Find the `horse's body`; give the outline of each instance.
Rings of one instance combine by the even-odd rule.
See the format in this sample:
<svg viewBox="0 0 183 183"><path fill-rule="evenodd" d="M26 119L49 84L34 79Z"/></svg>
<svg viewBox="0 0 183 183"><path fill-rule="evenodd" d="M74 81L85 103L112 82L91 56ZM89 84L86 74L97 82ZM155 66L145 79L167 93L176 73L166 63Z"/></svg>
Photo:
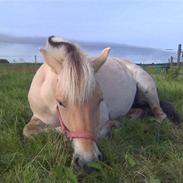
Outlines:
<svg viewBox="0 0 183 183"><path fill-rule="evenodd" d="M115 60L108 60L101 68L96 75L96 79L101 87L103 93L104 99L102 103L100 108L101 112L100 111L101 119L101 127L110 119L115 119L128 113L134 101L135 96L136 92L136 82L133 78L131 73L127 67L123 63L119 61L114 59ZM39 69L35 75L30 88L28 96L29 102L33 113L35 117L39 118L42 122L55 128L60 126L57 114L56 107L57 106L55 92L56 85L57 79L56 75L45 62Z"/></svg>
<svg viewBox="0 0 183 183"><path fill-rule="evenodd" d="M135 98L137 90L140 91L141 97L147 102L154 113L160 120L167 116L161 110L155 84L153 80L148 73L143 70L138 66L125 60L109 59L100 69L100 67L104 62L107 57L109 50L103 52L101 57L103 61L97 65L97 71L95 75L96 84L96 88L101 88L96 90L102 90L95 96L101 95L102 92L103 97L103 101L100 103L99 110L100 117L98 123L99 129L96 135L97 137L105 135L107 131L109 122L114 119L127 114L131 108ZM58 82L62 80L62 72L60 72L58 78L58 72L52 71L58 69L59 65L53 60L54 56L57 59L63 60L65 59L59 56L64 52L57 49L48 47L48 50L53 49L52 63L49 55L43 49L46 63L43 64L38 70L33 79L29 92L28 97L33 116L31 120L24 129L24 135L29 136L41 132L43 124L47 124L54 128L60 127L60 125L57 113L58 98L56 90L58 90ZM75 118L79 118L82 123L89 132L90 130L88 125L86 128L86 123L93 114L98 119L95 113L90 114L81 118L81 116L88 112L88 107L86 106L83 109L81 105L86 105L82 103L75 107L76 112L72 113L74 121L71 123L79 123ZM92 152L83 152L83 148L79 147L78 143L75 143L76 154L84 154L81 160L87 162L97 158L95 157L99 152L95 144L92 143ZM74 46L69 43L64 43L67 48L69 55ZM57 42L54 43L51 39L50 44L56 47ZM84 57L87 63L92 60ZM63 115L65 115L65 109L59 109L62 110ZM76 130L81 128L80 127L71 127ZM67 118L64 116L64 120L67 121ZM63 92L60 89L59 94ZM78 110L80 107L84 110ZM72 57L75 58L76 54ZM56 65L52 65L53 62ZM94 101L95 97L91 102ZM89 144L87 144L88 148Z"/></svg>
<svg viewBox="0 0 183 183"><path fill-rule="evenodd" d="M105 126L104 124L110 119L115 119L119 117L127 114L131 108L135 98L137 87L143 91L144 91L144 96L146 91L150 93L153 92L151 97L147 103L155 103L153 107L159 107L158 98L154 82L147 72L143 70L138 66L126 60L120 59L109 59L100 69L96 75L96 79L99 83L101 87L103 93L104 99L103 103L100 108L101 112L101 126ZM56 110L56 100L55 91L57 79L56 75L48 65L45 62L39 69L35 75L30 88L28 96L29 101L33 114L43 122L48 125L55 128L60 126ZM141 86L139 83L140 78L142 79ZM143 73L145 76L145 81L142 75ZM145 101L149 99L144 98ZM140 77L136 75L140 74Z"/></svg>

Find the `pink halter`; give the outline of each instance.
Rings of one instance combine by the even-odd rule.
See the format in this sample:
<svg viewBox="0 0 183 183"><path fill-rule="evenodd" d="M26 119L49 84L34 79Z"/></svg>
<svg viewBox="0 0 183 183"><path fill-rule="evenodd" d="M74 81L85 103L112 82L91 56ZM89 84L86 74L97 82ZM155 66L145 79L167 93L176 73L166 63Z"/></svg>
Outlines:
<svg viewBox="0 0 183 183"><path fill-rule="evenodd" d="M95 142L96 142L96 137L93 133L89 132L81 131L73 131L73 132L68 129L64 123L59 110L59 106L57 106L57 115L59 119L60 125L60 129L61 133L62 133L68 137L69 139L78 138L89 139Z"/></svg>

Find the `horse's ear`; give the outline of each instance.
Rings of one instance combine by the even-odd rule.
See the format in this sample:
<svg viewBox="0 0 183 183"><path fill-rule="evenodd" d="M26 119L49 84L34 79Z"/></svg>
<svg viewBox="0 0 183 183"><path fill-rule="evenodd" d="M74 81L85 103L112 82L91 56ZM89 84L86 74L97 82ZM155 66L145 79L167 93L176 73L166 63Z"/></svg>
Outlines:
<svg viewBox="0 0 183 183"><path fill-rule="evenodd" d="M51 67L53 71L57 74L60 72L61 68L61 63L60 63L56 60L48 53L46 49L42 48L40 48L40 51L42 54L46 63Z"/></svg>
<svg viewBox="0 0 183 183"><path fill-rule="evenodd" d="M107 48L103 49L103 50L99 56L92 61L92 65L94 69L94 72L97 72L103 64L104 64L108 57L109 53L111 49L112 48Z"/></svg>

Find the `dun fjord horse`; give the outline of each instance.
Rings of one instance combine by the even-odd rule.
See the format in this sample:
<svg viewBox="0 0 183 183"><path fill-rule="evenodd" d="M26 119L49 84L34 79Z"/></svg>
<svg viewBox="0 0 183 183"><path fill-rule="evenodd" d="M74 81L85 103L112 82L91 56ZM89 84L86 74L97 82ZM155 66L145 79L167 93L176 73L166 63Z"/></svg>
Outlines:
<svg viewBox="0 0 183 183"><path fill-rule="evenodd" d="M34 77L29 91L28 98L33 115L30 121L24 128L23 132L26 137L30 137L43 131L45 124L49 125L54 128L60 127L63 133L72 139L73 146L74 150L72 163L76 169L81 169L91 161L100 160L101 154L95 141L107 133L113 120L128 113L131 108L136 96L136 92L140 93L139 100L145 100L149 105L153 113L157 119L162 120L166 117L160 106L155 84L152 78L146 72L136 65L124 60L112 59L107 59L111 48L106 48L102 51L101 55L95 58L90 58L81 51L79 47L58 37L51 36L48 40L46 47L40 50L44 58L45 62L38 70Z"/></svg>

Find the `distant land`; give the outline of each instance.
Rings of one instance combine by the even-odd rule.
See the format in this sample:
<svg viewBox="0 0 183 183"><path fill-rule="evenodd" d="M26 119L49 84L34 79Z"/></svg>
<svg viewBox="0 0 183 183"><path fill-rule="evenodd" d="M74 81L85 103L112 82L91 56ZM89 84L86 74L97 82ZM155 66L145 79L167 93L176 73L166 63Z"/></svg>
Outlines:
<svg viewBox="0 0 183 183"><path fill-rule="evenodd" d="M117 57L126 58L131 60L136 63L159 63L168 62L168 58L170 58L170 56L176 57L176 51L174 50L165 50L153 48L143 47L130 45L121 43L121 44L114 43L108 42L91 42L75 40L69 40L78 44L91 55L93 56L100 53L101 50L106 47L111 47L111 52L110 56L113 57ZM34 62L34 61L35 54L39 62L43 61L38 50L39 48L44 46L47 39L47 37L20 37L11 35L3 34L0 33L0 58L5 58L10 60L10 62Z"/></svg>

